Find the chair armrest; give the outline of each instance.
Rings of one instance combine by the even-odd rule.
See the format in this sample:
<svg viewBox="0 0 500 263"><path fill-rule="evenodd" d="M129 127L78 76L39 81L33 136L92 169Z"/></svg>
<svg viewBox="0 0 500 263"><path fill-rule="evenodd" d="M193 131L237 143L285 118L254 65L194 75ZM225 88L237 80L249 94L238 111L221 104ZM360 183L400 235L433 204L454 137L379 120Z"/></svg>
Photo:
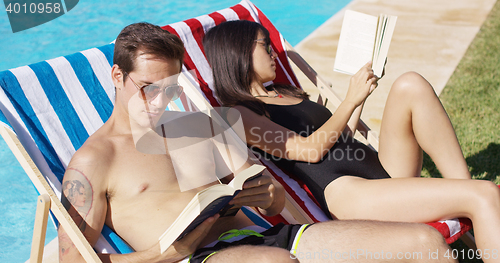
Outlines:
<svg viewBox="0 0 500 263"><path fill-rule="evenodd" d="M47 224L48 220L50 205L50 198L47 194L43 194L38 197L37 202L37 207L35 216L35 220L33 232L33 236L31 249L30 262L33 263L35 262L40 263L42 262L44 246L45 241Z"/></svg>

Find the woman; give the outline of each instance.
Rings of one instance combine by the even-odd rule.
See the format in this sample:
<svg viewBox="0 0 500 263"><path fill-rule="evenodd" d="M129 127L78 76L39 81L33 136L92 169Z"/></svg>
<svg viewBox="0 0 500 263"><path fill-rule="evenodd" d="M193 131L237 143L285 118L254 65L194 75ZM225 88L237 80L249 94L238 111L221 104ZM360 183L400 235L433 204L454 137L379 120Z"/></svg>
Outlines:
<svg viewBox="0 0 500 263"><path fill-rule="evenodd" d="M246 21L233 21L223 23L207 32L204 41L205 53L213 71L216 93L222 104L239 110L244 124L247 143L254 149L258 148L267 157L305 182L324 208L340 219L368 219L390 221L427 222L460 217L472 218L478 247L485 249L500 249L500 210L500 190L492 182L476 180L457 180L471 178L455 134L447 115L430 84L422 76L412 72L401 75L393 85L386 104L381 129L379 151L378 155L369 148L342 133L349 123L349 127L355 127L359 119L364 101L376 87L378 78L374 75L369 63L351 78L349 89L345 99L332 115L326 108L308 100L306 94L294 87L276 85L265 88L264 83L274 80L277 54L271 49L268 31L258 23ZM419 178L422 162L422 149L431 156L445 179ZM237 116L227 116L230 121Z"/></svg>

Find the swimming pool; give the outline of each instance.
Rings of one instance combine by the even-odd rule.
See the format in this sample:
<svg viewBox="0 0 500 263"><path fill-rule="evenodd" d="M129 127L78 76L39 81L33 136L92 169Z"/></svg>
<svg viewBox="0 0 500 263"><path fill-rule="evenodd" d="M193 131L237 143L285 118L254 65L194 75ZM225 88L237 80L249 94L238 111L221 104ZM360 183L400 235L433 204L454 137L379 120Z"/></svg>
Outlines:
<svg viewBox="0 0 500 263"><path fill-rule="evenodd" d="M221 9L238 3L238 0L213 0L169 1L151 0L146 2L109 0L108 1L87 0L79 2L77 6L66 14L52 21L34 28L12 34L6 12L0 13L0 32L1 36L0 61L0 71L41 61L59 56L66 55L90 48L107 44L112 41L124 26L134 22L145 21L161 25L172 23ZM37 194L34 188L3 140L0 138L0 217L0 262L25 262L29 257ZM312 5L307 1L278 1L254 0L252 1L264 12L292 45L296 44L347 4L351 0L318 0ZM56 237L55 229L49 225L47 236L47 243Z"/></svg>

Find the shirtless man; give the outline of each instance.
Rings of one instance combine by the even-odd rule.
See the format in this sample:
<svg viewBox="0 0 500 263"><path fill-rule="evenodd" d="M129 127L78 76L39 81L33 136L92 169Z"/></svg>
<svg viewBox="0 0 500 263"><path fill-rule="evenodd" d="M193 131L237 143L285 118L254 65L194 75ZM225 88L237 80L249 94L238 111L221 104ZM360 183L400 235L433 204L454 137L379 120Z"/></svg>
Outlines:
<svg viewBox="0 0 500 263"><path fill-rule="evenodd" d="M144 23L127 26L117 37L111 76L116 88L116 98L113 113L109 119L75 154L66 171L62 184L68 187L64 192L63 202L91 245L95 245L104 224L108 225L137 252L120 255L99 255L104 262L178 262L197 251L191 262L200 262L212 251L198 249L216 240L223 233L229 230L243 228L254 224L240 211L235 217L209 218L184 238L176 242L161 255L158 238L170 225L199 190L216 183L217 177L227 181L231 176L227 156L221 153L224 146L214 139L202 139L207 131L199 126L209 118L196 114L178 118L177 113L164 113L168 103L180 90L177 84L177 75L181 70L184 48L180 39L156 26ZM448 247L439 233L427 225L360 221L333 221L312 225L306 228L299 226L284 226L286 244L279 247L242 245L224 249L208 258L207 262L299 262L368 261L381 256L385 259L428 262L432 256L439 254L439 262L447 261L442 256ZM267 174L244 184L244 190L232 201L236 206L246 205L256 207L264 214L275 215L284 208L284 189ZM60 262L79 262L83 260L63 229L59 228ZM198 140L189 147L182 147L184 136ZM208 184L200 185L197 181L212 178ZM181 184L184 176L192 179ZM202 177L193 179L194 174ZM157 125L165 121L166 125Z"/></svg>

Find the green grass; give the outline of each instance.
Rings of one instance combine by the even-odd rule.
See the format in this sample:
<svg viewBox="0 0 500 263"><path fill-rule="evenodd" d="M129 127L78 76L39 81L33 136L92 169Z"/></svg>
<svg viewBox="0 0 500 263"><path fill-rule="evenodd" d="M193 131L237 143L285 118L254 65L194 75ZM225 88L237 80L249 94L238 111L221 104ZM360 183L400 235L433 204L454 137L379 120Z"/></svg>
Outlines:
<svg viewBox="0 0 500 263"><path fill-rule="evenodd" d="M487 180L500 184L500 0L495 5L451 77L440 96L442 102L451 119L468 165L469 169L473 178ZM423 176L430 177L442 177L429 156L424 155L424 163ZM460 240L451 245L452 249L469 251ZM460 259L460 262L482 262L482 260L472 259Z"/></svg>
<svg viewBox="0 0 500 263"><path fill-rule="evenodd" d="M498 0L451 77L440 96L441 101L449 115L454 127L472 176L477 179L490 180L500 185L500 3ZM440 177L439 173L429 157L425 155L423 176Z"/></svg>

